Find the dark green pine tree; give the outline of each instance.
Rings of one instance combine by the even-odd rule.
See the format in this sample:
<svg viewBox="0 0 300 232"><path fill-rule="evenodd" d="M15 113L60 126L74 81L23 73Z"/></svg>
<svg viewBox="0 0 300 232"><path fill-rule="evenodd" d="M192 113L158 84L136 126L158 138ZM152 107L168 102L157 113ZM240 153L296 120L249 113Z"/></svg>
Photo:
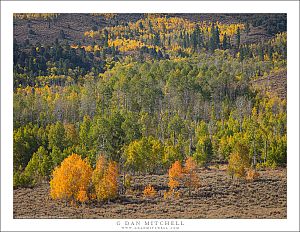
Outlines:
<svg viewBox="0 0 300 232"><path fill-rule="evenodd" d="M154 39L153 44L157 46L160 46L160 37L159 33L155 33L154 35Z"/></svg>
<svg viewBox="0 0 300 232"><path fill-rule="evenodd" d="M199 49L203 44L201 33L200 29L198 24L196 24L195 28L192 34L191 40L193 48L195 51L198 47Z"/></svg>
<svg viewBox="0 0 300 232"><path fill-rule="evenodd" d="M229 48L228 46L227 37L226 33L225 32L223 39L222 48L225 50Z"/></svg>
<svg viewBox="0 0 300 232"><path fill-rule="evenodd" d="M213 22L211 30L211 35L209 41L209 49L211 52L215 52L214 51L216 48L216 41L215 34L216 36L215 31L215 27Z"/></svg>
<svg viewBox="0 0 300 232"><path fill-rule="evenodd" d="M241 63L244 59L245 53L244 55L245 52L244 47L241 47L240 50L239 60Z"/></svg>
<svg viewBox="0 0 300 232"><path fill-rule="evenodd" d="M236 46L238 50L240 46L240 29L238 26L237 30L236 39Z"/></svg>
<svg viewBox="0 0 300 232"><path fill-rule="evenodd" d="M215 48L219 48L220 44L220 36L219 38L220 35L218 26L216 26L215 31Z"/></svg>

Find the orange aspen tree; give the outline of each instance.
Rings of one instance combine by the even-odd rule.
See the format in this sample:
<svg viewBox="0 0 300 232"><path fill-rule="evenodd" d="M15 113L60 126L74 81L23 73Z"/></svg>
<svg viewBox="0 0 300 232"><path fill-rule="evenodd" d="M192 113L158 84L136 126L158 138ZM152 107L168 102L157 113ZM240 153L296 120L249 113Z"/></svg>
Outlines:
<svg viewBox="0 0 300 232"><path fill-rule="evenodd" d="M191 189L195 189L195 188L199 187L199 179L196 172L197 166L196 162L192 157L188 157L185 163L185 165L183 171L185 175L184 182L185 186L187 186L189 190L189 197L191 194Z"/></svg>
<svg viewBox="0 0 300 232"><path fill-rule="evenodd" d="M118 168L117 163L113 161L107 162L104 157L105 156L100 156L97 162L96 167L93 173L93 177L92 177L96 195L98 200L103 201L104 201L116 198L118 194Z"/></svg>
<svg viewBox="0 0 300 232"><path fill-rule="evenodd" d="M182 173L183 173L182 167L179 161L175 161L172 165L170 169L169 170L169 181L168 185L170 188L170 190L173 190L177 188L180 184L180 182L182 177Z"/></svg>
<svg viewBox="0 0 300 232"><path fill-rule="evenodd" d="M82 160L80 156L76 154L73 154L63 160L60 166L55 168L53 172L53 177L50 182L50 194L53 199L61 199L69 201L79 200L77 201L83 202L88 200L87 193L91 183L92 169L86 160Z"/></svg>

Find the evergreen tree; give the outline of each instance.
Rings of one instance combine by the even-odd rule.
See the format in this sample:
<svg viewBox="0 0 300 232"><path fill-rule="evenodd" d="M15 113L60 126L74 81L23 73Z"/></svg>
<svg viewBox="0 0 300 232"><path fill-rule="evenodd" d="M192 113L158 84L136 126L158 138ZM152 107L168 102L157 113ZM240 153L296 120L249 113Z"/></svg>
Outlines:
<svg viewBox="0 0 300 232"><path fill-rule="evenodd" d="M222 46L224 50L228 49L229 48L227 40L227 36L225 32L223 39L223 41Z"/></svg>
<svg viewBox="0 0 300 232"><path fill-rule="evenodd" d="M240 29L238 26L236 36L236 46L238 50L240 47Z"/></svg>

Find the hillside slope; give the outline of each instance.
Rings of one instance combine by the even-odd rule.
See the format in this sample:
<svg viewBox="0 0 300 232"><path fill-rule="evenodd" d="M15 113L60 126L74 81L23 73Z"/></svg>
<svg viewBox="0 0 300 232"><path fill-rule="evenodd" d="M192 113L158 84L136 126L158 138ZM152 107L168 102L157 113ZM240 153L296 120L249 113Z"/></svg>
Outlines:
<svg viewBox="0 0 300 232"><path fill-rule="evenodd" d="M63 32L66 41L73 42L80 42L84 44L88 42L84 37L83 32L98 29L102 29L107 26L114 26L131 22L135 22L142 18L148 17L148 14L137 13L131 14L113 14L113 16L107 17L103 14L69 14L64 13L58 14L57 18L48 19L42 18L26 18L26 19L15 17L14 22L14 37L16 41L20 43L28 39L30 44L34 44L38 42L45 45L53 43L57 39L62 39L61 33ZM184 18L193 22L198 22L207 21L225 23L225 24L250 22L250 32L246 35L242 35L242 42L246 43L259 42L262 40L269 39L275 32L284 31L287 29L279 25L285 21L286 21L286 15L282 14L279 17L272 14L258 14L261 16L257 18L257 14L194 14L155 14L164 17L179 17Z"/></svg>
<svg viewBox="0 0 300 232"><path fill-rule="evenodd" d="M256 90L260 91L265 94L267 92L275 95L282 99L286 99L287 97L287 71L288 70L285 69L274 72L269 75L256 79L252 81L252 85Z"/></svg>

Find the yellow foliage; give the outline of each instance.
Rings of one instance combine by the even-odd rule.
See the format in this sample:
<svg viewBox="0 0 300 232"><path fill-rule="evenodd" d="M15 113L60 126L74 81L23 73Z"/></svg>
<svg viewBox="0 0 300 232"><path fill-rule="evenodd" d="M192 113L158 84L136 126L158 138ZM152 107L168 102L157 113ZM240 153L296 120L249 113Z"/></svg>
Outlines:
<svg viewBox="0 0 300 232"><path fill-rule="evenodd" d="M116 198L118 194L118 170L117 163L113 161L107 162L103 156L100 156L97 162L96 167L93 173L93 177L92 178L95 189L95 192L98 200L104 201Z"/></svg>
<svg viewBox="0 0 300 232"><path fill-rule="evenodd" d="M130 189L131 185L132 178L131 175L127 174L126 174L125 178L125 182L124 185L126 189Z"/></svg>
<svg viewBox="0 0 300 232"><path fill-rule="evenodd" d="M152 198L156 196L157 195L157 191L149 184L150 185L146 186L143 192L143 196L145 197L149 197Z"/></svg>
<svg viewBox="0 0 300 232"><path fill-rule="evenodd" d="M104 156L102 155L100 155L97 161L95 169L92 174L92 181L94 185L97 185L99 181L100 180L102 179L105 171L106 165L107 167L107 162Z"/></svg>
<svg viewBox="0 0 300 232"><path fill-rule="evenodd" d="M249 169L247 173L246 180L251 181L252 181L258 178L260 175L255 169Z"/></svg>
<svg viewBox="0 0 300 232"><path fill-rule="evenodd" d="M230 156L229 160L228 169L229 174L238 178L245 178L247 173L246 170L249 166L250 162L249 161L249 157L248 159L247 154L241 154L238 152L233 152Z"/></svg>
<svg viewBox="0 0 300 232"><path fill-rule="evenodd" d="M62 161L61 165L53 170L53 177L50 183L50 194L53 199L62 199L70 201L76 199L80 201L84 201L88 200L87 195L88 188L90 187L91 181L92 169L86 160L82 160L80 156L76 154L73 154L68 157Z"/></svg>
<svg viewBox="0 0 300 232"><path fill-rule="evenodd" d="M183 48L179 41L173 38L177 38L182 31L184 31L190 35L194 32L196 25L198 25L201 31L202 35L206 38L211 35L213 23L204 21L196 23L180 17L162 17L156 14L149 14L148 17L139 20L135 22L130 22L126 25L119 25L111 27L106 27L102 30L96 31L88 31L84 32L84 36L94 38L101 37L105 29L108 33L108 46L111 47L113 46L118 47L119 51L123 52L130 51L134 51L144 46L151 48L155 48L158 52L159 47L148 44L144 41L154 40L155 34L159 36L162 48L164 47L171 51L175 52L180 49L184 52L189 54L193 53L191 48ZM243 30L245 28L244 24L224 24L216 21L215 26L218 26L220 35L220 42L223 42L225 32L227 36L232 38L237 33L237 29ZM125 38L129 31L139 32L134 39L127 39ZM173 43L169 44L166 41L171 38Z"/></svg>

